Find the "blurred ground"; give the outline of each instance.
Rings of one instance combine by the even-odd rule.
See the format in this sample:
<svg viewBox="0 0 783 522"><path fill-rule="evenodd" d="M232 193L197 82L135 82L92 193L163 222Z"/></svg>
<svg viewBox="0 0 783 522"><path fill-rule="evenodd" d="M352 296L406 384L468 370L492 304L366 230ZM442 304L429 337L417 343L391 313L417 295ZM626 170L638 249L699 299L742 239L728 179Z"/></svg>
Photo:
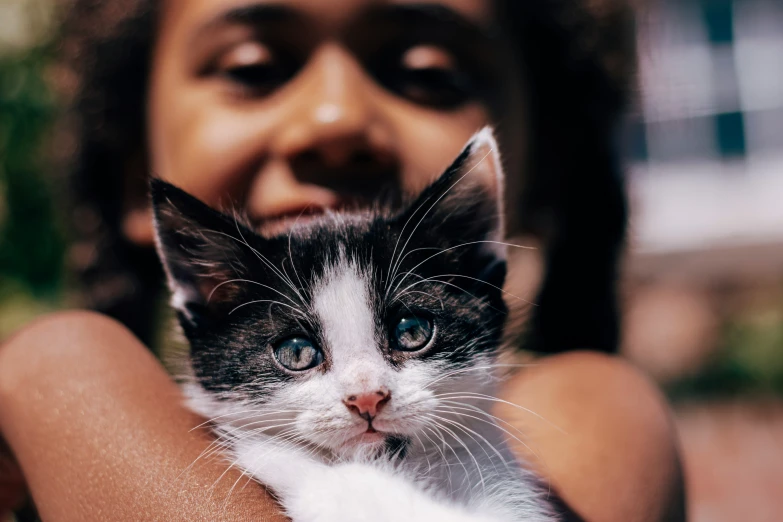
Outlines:
<svg viewBox="0 0 783 522"><path fill-rule="evenodd" d="M680 433L684 457L686 481L689 498L689 516L691 522L736 522L740 521L779 522L783 511L783 414L783 402L778 398L765 397L756 399L728 400L711 403L682 404L677 410L677 423Z"/></svg>

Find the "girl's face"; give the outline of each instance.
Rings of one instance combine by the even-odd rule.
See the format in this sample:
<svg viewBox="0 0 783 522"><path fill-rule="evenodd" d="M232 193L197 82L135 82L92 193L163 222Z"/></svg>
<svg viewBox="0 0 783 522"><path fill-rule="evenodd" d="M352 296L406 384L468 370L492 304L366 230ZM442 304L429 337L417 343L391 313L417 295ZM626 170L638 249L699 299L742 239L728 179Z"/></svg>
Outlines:
<svg viewBox="0 0 783 522"><path fill-rule="evenodd" d="M167 0L163 5L153 62L148 119L152 172L216 207L239 206L265 232L282 231L289 219L303 219L319 209L361 204L379 196L395 198L416 193L441 173L473 133L489 121L497 121L502 142L516 146L503 150L513 193L521 170L521 90L509 45L503 42L491 0L429 0L425 3L408 0ZM125 231L136 242L146 242L152 237L147 220L134 219L131 210Z"/></svg>

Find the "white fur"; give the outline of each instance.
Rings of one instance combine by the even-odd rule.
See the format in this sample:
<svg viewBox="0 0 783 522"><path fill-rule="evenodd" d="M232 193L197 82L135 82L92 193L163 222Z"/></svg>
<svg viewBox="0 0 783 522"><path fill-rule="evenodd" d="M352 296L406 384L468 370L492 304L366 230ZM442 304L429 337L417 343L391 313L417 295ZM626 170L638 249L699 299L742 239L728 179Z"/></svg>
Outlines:
<svg viewBox="0 0 783 522"><path fill-rule="evenodd" d="M375 348L377 344L374 333L374 318L369 295L369 276L362 273L356 263L342 258L338 264L328 270L323 278L314 288L313 308L324 330L327 344L332 356L332 372L341 376L339 385L345 392L345 396L373 392L383 386L386 370L382 354Z"/></svg>
<svg viewBox="0 0 783 522"><path fill-rule="evenodd" d="M323 522L380 521L429 522L445 520L463 522L552 522L556 521L532 486L532 474L519 467L505 442L503 431L481 412L488 412L491 401L459 399L467 410L453 410L454 416L444 412L450 405L438 397L441 393L470 391L492 395L495 381L489 358L476 359L473 367L455 372L431 362L412 360L396 370L385 361L375 340L373 315L369 294L369 274L363 274L355 262L341 257L314 287L313 309L324 329L332 367L274 392L266 407L235 401L218 401L194 383L185 387L192 409L216 421L218 434L230 439L235 464L276 493L288 515L296 522ZM412 443L405 458L395 463L372 458L383 445L383 440L365 440L366 422L347 409L343 401L347 395L376 390L379 386L390 390L392 399L372 422L376 430L410 436ZM460 423L460 427L441 420L441 429L434 429L431 414Z"/></svg>

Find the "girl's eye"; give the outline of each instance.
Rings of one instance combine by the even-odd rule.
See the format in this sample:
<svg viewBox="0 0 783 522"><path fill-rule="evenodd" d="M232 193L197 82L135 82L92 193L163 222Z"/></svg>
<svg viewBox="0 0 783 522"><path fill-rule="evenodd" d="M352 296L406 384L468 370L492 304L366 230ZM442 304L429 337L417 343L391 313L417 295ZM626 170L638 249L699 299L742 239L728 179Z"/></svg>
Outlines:
<svg viewBox="0 0 783 522"><path fill-rule="evenodd" d="M273 351L275 359L284 367L292 371L302 371L310 369L320 365L323 361L323 352L312 343L309 339L302 337L291 337L275 344Z"/></svg>
<svg viewBox="0 0 783 522"><path fill-rule="evenodd" d="M434 329L432 321L426 318L411 316L403 316L394 329L394 335L397 347L400 351L417 351L422 349L428 345L433 336Z"/></svg>
<svg viewBox="0 0 783 522"><path fill-rule="evenodd" d="M293 68L290 63L281 56L275 56L268 47L258 42L246 42L235 47L221 57L217 62L217 71L222 77L255 95L266 95L289 79L293 74Z"/></svg>
<svg viewBox="0 0 783 522"><path fill-rule="evenodd" d="M455 108L468 101L475 96L470 77L460 66L454 56L443 48L431 45L418 45L408 49L399 57L399 67L385 67L379 72L380 80L392 90L417 104L441 108Z"/></svg>

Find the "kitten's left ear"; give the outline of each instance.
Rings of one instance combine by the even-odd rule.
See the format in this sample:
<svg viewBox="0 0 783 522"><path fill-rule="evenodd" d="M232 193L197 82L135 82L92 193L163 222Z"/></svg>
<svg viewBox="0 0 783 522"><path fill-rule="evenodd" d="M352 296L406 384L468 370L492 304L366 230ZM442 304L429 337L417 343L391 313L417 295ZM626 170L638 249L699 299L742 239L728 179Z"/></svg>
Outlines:
<svg viewBox="0 0 783 522"><path fill-rule="evenodd" d="M504 238L504 174L496 140L490 127L485 127L472 137L449 168L408 207L404 214L404 219L409 220L408 228L417 225L436 231L453 244L475 242L484 246L480 249L502 260L506 258L506 247L500 243Z"/></svg>
<svg viewBox="0 0 783 522"><path fill-rule="evenodd" d="M172 295L171 304L181 314L180 318L193 324L219 310L234 298L239 286L231 282L247 271L247 265L253 259L251 242L257 241L255 234L236 220L212 208L173 185L157 179L152 179L150 185L157 249L164 268Z"/></svg>

